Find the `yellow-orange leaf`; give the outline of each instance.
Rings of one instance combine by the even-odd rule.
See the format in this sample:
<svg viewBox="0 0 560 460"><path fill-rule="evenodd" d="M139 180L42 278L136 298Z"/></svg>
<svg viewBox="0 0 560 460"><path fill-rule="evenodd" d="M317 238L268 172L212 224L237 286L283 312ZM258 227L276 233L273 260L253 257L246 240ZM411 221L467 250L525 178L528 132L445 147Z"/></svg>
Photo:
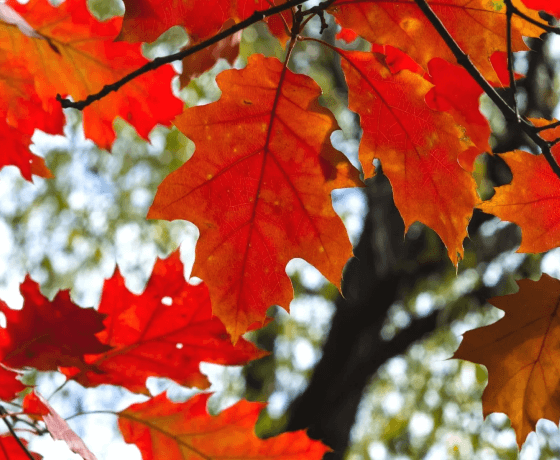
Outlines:
<svg viewBox="0 0 560 460"><path fill-rule="evenodd" d="M253 55L245 69L222 72L216 79L223 92L221 99L215 103L186 110L173 123L195 143L196 150L192 159L165 179L159 188L147 217L165 219L186 219L196 224L200 232L193 274L205 280L209 288L213 311L225 324L234 341L254 322L262 322L268 307L275 304L287 307L294 294L284 268L292 258L300 257L314 265L333 283L340 287L341 270L351 254L351 246L342 222L333 210L330 194L333 189L359 185L358 173L344 156L330 145L330 135L337 126L332 114L318 104L320 88L308 77L291 73L276 59Z"/></svg>
<svg viewBox="0 0 560 460"><path fill-rule="evenodd" d="M459 348L453 357L470 361L484 365L488 370L488 384L482 396L483 410L484 417L493 412L502 412L508 415L515 430L518 444L522 445L528 434L535 429L538 419L545 418L557 423L560 416L560 401L558 397L560 390L560 369L557 363L560 359L560 281L544 274L538 282L529 279L517 281L519 288L517 293L505 296L492 298L488 301L498 308L505 311L505 316L494 324L466 332Z"/></svg>
<svg viewBox="0 0 560 460"><path fill-rule="evenodd" d="M467 226L474 207L477 201L475 180L458 164L458 157L468 146L461 143L463 132L450 115L432 110L426 105L425 97L432 85L421 76L406 69L392 73L383 56L377 53L341 52L343 56L342 65L349 88L349 108L360 115L360 120L363 131L359 154L366 179L374 174L373 160L377 158L381 161L384 172L392 183L395 203L403 218L406 228L418 220L435 230L443 240L453 264L457 265L459 256L463 255L463 241L467 234Z"/></svg>

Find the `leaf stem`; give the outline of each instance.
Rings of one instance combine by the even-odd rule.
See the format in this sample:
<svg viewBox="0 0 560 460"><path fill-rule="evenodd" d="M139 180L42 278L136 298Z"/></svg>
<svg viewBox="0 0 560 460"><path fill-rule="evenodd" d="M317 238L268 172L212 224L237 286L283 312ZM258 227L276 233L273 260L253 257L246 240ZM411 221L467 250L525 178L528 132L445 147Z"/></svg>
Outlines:
<svg viewBox="0 0 560 460"><path fill-rule="evenodd" d="M67 421L79 416L95 414L106 414L118 416L119 415L117 412L108 410L95 410L91 411L88 411L78 412L70 416L65 418L64 420Z"/></svg>
<svg viewBox="0 0 560 460"><path fill-rule="evenodd" d="M97 93L87 96L87 98L81 101L74 102L57 94L56 98L60 103L63 108L74 108L81 110L111 93L111 92L116 91L130 81L148 72L175 61L181 60L218 42L249 26L258 22L268 17L302 4L308 0L288 0L287 2L277 6L274 6L266 10L256 11L248 18L217 34L205 41L173 54L166 56L157 58L125 76L119 80L111 84L105 85L102 90ZM329 6L335 0L328 0L312 8L317 8L324 4L323 9Z"/></svg>

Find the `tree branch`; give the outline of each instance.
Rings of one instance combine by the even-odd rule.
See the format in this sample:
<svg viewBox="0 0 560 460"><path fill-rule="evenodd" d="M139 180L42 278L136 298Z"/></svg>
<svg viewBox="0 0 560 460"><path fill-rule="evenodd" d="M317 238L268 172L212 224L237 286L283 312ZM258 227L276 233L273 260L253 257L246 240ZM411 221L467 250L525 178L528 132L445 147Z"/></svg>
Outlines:
<svg viewBox="0 0 560 460"><path fill-rule="evenodd" d="M101 99L114 91L115 92L131 80L148 72L175 61L181 60L218 42L232 35L237 32L246 28L266 18L306 2L308 0L290 0L281 5L272 7L266 10L256 11L248 18L217 34L205 41L176 53L163 57L159 57L130 73L119 80L111 84L105 85L102 90L95 94L89 95L85 100L74 102L57 94L56 98L60 103L63 108L74 108L80 110ZM327 0L313 8L325 9L335 0Z"/></svg>
<svg viewBox="0 0 560 460"><path fill-rule="evenodd" d="M415 0L415 2L433 26L452 52L460 65L463 66L488 96L500 110L506 119L517 124L539 148L555 174L560 178L560 167L554 158L552 154L549 142L541 138L538 131L534 125L524 118L518 117L514 109L507 104L506 102L488 82L472 62L469 57L460 47L447 30L439 18L431 8L426 0ZM515 14L521 13L515 10Z"/></svg>
<svg viewBox="0 0 560 460"><path fill-rule="evenodd" d="M111 84L105 85L102 90L97 93L89 95L85 100L74 102L57 94L56 98L60 103L63 108L73 108L81 110L111 93L115 92L131 80L148 72L175 61L181 60L218 42L268 17L302 4L308 0L290 0L283 4L272 7L266 10L256 11L248 18L217 34L205 41L176 53L163 57L157 58L125 76L119 80ZM322 31L324 23L323 11L331 5L336 0L326 0L302 13L304 15L320 14L322 20Z"/></svg>

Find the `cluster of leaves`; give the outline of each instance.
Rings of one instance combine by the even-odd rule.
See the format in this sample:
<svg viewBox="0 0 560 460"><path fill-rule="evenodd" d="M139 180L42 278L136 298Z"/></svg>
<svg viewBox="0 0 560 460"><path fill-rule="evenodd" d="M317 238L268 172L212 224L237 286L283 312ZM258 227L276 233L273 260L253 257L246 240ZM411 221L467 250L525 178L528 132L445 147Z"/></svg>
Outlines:
<svg viewBox="0 0 560 460"><path fill-rule="evenodd" d="M526 50L522 36L537 37L543 32L560 32L539 17L539 8L560 17L560 10L554 2L461 0L380 2L376 1L329 0L304 10L305 0L291 0L274 5L265 0L195 2L187 0L125 0L125 16L100 23L88 10L85 0L68 0L56 8L44 0L30 0L25 6L11 0L0 6L0 127L5 141L0 166L16 165L24 177L51 176L42 159L28 150L35 128L51 134L62 133L63 106L82 108L85 136L106 149L114 140L113 121L117 115L131 124L144 139L156 124L174 125L195 143L195 156L161 182L147 218L189 221L200 229L193 274L206 282L195 286L186 282L178 253L157 262L143 295L129 293L118 270L105 284L98 310L78 308L64 290L49 302L29 277L21 286L24 308L17 312L0 303L7 325L0 332L0 398L9 402L25 389L14 369L56 370L87 388L108 383L149 395L145 380L151 376L167 377L182 385L206 389L210 384L199 370L200 361L240 365L265 354L240 336L267 323L267 307L276 304L287 309L294 293L284 268L292 258L304 258L340 289L342 269L353 252L343 225L331 204L332 190L358 186L376 173L375 162L380 162L393 187L395 203L407 228L419 220L439 234L454 265L461 261L468 223L475 207L521 226L523 237L520 252L542 252L560 246L556 205L560 199L558 122L519 118L514 99L507 103L493 88L515 87L512 52ZM493 303L507 312L505 318L494 325L467 334L455 357L485 364L489 371L489 385L483 396L484 413L503 411L510 417L520 445L540 418L557 419L560 408L554 398L560 379L554 364L560 282L544 277L538 282L520 281L520 292L506 301L494 298ZM162 394L116 414L125 440L137 445L145 458L290 457L320 458L328 448L299 431L261 442L251 433L262 404L242 402L213 418L206 413L207 395L199 395L182 404L173 404ZM317 102L322 90L310 77L292 72L288 67L293 48L303 41L315 41L338 54L349 92L349 108L359 115L363 133L359 153L363 176L329 140L337 125L334 116ZM252 54L245 69L223 71L216 80L223 94L216 103L185 109L172 90L173 68L166 64L182 58L181 86L207 70L220 58L233 62L239 51L239 31L261 19L286 48L285 61ZM517 150L502 156L514 174L512 184L500 188L490 201L479 202L472 172L477 155L491 152L490 127L477 106L483 92L540 148L542 156ZM40 396L30 392L19 415L39 434L41 419L53 437L63 439L86 459L92 455ZM370 52L348 51L304 34L308 20L318 15L323 28L327 12L340 24L339 39L351 41L358 35L372 44ZM139 48L176 24L185 28L191 40L188 49L148 63ZM18 438L2 437L0 443L5 456L30 454Z"/></svg>

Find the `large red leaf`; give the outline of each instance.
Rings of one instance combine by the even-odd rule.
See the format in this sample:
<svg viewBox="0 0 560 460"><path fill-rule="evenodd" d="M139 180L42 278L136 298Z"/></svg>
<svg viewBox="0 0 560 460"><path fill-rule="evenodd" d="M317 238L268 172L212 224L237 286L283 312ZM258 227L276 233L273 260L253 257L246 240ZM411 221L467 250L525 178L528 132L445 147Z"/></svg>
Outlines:
<svg viewBox="0 0 560 460"><path fill-rule="evenodd" d="M455 58L443 40L413 0L382 1L378 0L337 0L330 10L343 27L353 29L370 42L378 44L390 44L403 50L426 69L429 61L436 56L455 63ZM503 1L473 0L428 0L429 4L451 34L487 79L495 79L495 74L489 59L494 51L507 51L506 30L506 9ZM543 30L513 15L512 44L514 52L528 49L521 36L539 37ZM537 13L526 8L517 0L512 1L520 10L534 18L540 20Z"/></svg>
<svg viewBox="0 0 560 460"><path fill-rule="evenodd" d="M360 185L358 174L345 157L330 146L330 135L337 126L333 116L318 104L320 89L309 77L293 74L276 59L253 55L245 69L222 72L216 79L223 92L219 102L189 109L174 121L175 125L195 143L196 150L192 159L165 179L158 189L154 202L148 214L149 218L190 220L198 226L200 232L193 274L205 280L209 287L213 311L224 323L235 341L254 322L262 322L268 307L276 303L287 308L293 294L284 266L293 258L303 258L320 270L332 283L340 286L341 270L351 254L351 246L342 222L333 210L330 195L333 189Z"/></svg>
<svg viewBox="0 0 560 460"><path fill-rule="evenodd" d="M248 18L255 10L265 10L271 7L272 2L265 0L205 0L203 4L189 0L123 0L125 5L125 14L120 33L118 39L130 42L137 42L142 41L149 42L153 41L172 26L179 25L183 26L189 34L192 43L196 43L208 38L217 33L227 20L241 21ZM276 25L271 29L278 36L282 37L283 33ZM286 20L292 19L289 13L283 13ZM273 3L280 4L285 2L281 0Z"/></svg>
<svg viewBox="0 0 560 460"><path fill-rule="evenodd" d="M521 446L530 432L534 430L538 419L546 418L556 423L560 417L560 403L558 396L560 389L560 371L557 363L560 359L560 281L544 274L539 281L525 280L518 281L519 291L514 294L490 299L489 303L505 311L505 316L494 324L466 332L463 341L453 357L467 360L484 365L488 370L488 384L482 396L483 410L484 417L493 412L502 412L508 415L515 430L518 444Z"/></svg>
<svg viewBox="0 0 560 460"><path fill-rule="evenodd" d="M511 183L497 188L496 193L490 200L481 203L478 207L485 212L493 214L503 220L513 222L521 227L522 239L518 252L535 253L543 252L560 246L560 180L552 170L543 155L535 155L522 151L515 151L500 155L512 171L513 178ZM552 141L560 136L560 127L540 133L544 139ZM552 146L552 152L557 162L560 161L560 145ZM538 126L548 122L538 120L534 122Z"/></svg>
<svg viewBox="0 0 560 460"><path fill-rule="evenodd" d="M52 7L47 0L31 0L23 6L15 0L6 2L17 11L33 29L41 34L39 38L26 35L16 25L0 22L0 49L17 57L17 63L25 65L33 75L36 91L46 108L52 103L57 93L78 100L98 91L106 84L114 82L147 62L141 54L140 45L113 42L120 28L122 18L116 18L103 22L96 20L87 9L86 2L82 0L67 0L59 7ZM164 66L132 81L116 92L83 110L85 135L103 148L109 147L115 136L112 125L113 119L118 115L133 125L144 138L157 123L166 124L183 109L181 101L173 96L170 83L174 73L170 66Z"/></svg>
<svg viewBox="0 0 560 460"><path fill-rule="evenodd" d="M461 140L465 135L450 115L432 110L426 105L425 97L432 85L420 75L405 69L392 73L383 56L377 53L345 52L339 50L343 57L342 65L349 88L349 108L360 115L360 120L363 131L359 154L366 179L374 174L373 159L377 158L381 161L384 172L392 183L395 203L403 218L406 228L416 221L426 224L438 233L447 247L449 256L455 265L463 254L463 241L467 234L467 227L473 208L477 201L475 181L459 164L457 159L469 145L464 145Z"/></svg>
<svg viewBox="0 0 560 460"><path fill-rule="evenodd" d="M264 403L241 401L216 416L209 415L206 409L207 401L211 394L197 394L185 403L177 404L168 401L165 394L161 394L144 403L136 404L119 413L119 427L126 442L136 444L141 451L143 460L225 460L229 459L260 460L319 460L330 449L318 441L310 440L304 431L283 434L264 440L257 437L254 432L254 426L260 412L264 407Z"/></svg>
<svg viewBox="0 0 560 460"><path fill-rule="evenodd" d="M80 308L71 301L68 291L60 291L51 302L41 294L38 284L27 277L20 287L24 302L22 310L11 310L4 302L0 301L0 310L6 317L7 327L0 329L0 361L9 367L20 368L28 366L41 370L57 370L58 366L76 366L83 363L83 354L100 353L106 351L109 347L102 344L94 335L103 329L103 316L91 308Z"/></svg>
<svg viewBox="0 0 560 460"><path fill-rule="evenodd" d="M167 377L185 386L207 388L209 383L205 375L200 372L199 365L202 361L220 364L239 365L267 354L241 338L234 347L224 326L218 318L212 316L209 294L205 284L190 285L185 280L179 254L175 252L166 259L157 261L152 274L143 293L137 296L126 289L124 279L118 271L104 285L99 312L108 315L104 321L105 329L97 335L101 342L113 347L107 353L86 357L87 365L80 369L61 369L65 374L72 377L84 386L89 387L104 384L120 385L132 391L149 394L145 386L147 378L151 376Z"/></svg>
<svg viewBox="0 0 560 460"><path fill-rule="evenodd" d="M21 447L16 440L11 434L4 434L0 436L0 460L29 460L29 457L25 451ZM35 460L40 460L43 458L39 453L30 452L32 456ZM26 446L28 444L26 440L22 439L21 438L21 442Z"/></svg>

